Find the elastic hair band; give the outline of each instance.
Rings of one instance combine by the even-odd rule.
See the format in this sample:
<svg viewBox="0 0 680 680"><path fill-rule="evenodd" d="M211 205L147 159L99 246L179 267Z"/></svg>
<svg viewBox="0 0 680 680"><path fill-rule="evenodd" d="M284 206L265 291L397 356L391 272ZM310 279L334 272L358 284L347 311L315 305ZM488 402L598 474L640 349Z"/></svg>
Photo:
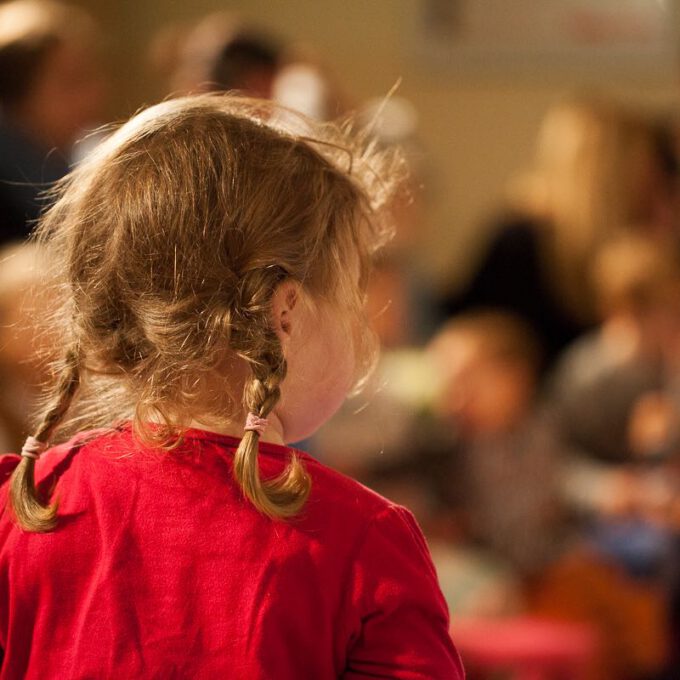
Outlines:
<svg viewBox="0 0 680 680"><path fill-rule="evenodd" d="M36 460L39 459L41 454L45 449L47 445L46 443L40 441L32 436L28 436L22 448L20 456Z"/></svg>
<svg viewBox="0 0 680 680"><path fill-rule="evenodd" d="M251 412L247 413L246 423L244 429L246 431L254 431L261 435L264 432L268 424L268 420L266 418L262 418Z"/></svg>

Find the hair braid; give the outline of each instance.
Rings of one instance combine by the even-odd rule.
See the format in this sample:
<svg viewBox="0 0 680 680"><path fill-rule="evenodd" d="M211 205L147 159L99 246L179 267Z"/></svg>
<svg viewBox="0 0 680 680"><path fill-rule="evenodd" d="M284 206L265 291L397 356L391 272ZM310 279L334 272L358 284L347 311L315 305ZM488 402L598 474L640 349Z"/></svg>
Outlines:
<svg viewBox="0 0 680 680"><path fill-rule="evenodd" d="M243 402L245 410L265 419L269 415L279 401L281 393L280 387L286 375L287 366L278 337L271 327L271 298L277 283L281 281L284 275L281 271L270 270L269 272L253 272L245 281L241 293L240 315L245 323L244 332L235 334L232 339L239 355L250 364L251 376L245 383ZM311 488L311 481L298 457L293 454L285 470L276 478L263 481L260 477L258 461L259 432L248 430L244 435L234 457L234 476L247 498L263 513L273 518L289 517L298 513L306 501ZM253 331L256 327L260 331L258 341L254 342ZM238 342L238 335L248 339L244 342Z"/></svg>
<svg viewBox="0 0 680 680"><path fill-rule="evenodd" d="M23 456L21 461L12 475L10 486L10 506L20 526L27 531L46 532L54 528L56 524L57 503L47 504L40 498L35 483L35 459ZM80 360L78 350L68 350L61 375L52 401L47 408L40 424L36 431L35 438L46 444L68 410L80 383Z"/></svg>

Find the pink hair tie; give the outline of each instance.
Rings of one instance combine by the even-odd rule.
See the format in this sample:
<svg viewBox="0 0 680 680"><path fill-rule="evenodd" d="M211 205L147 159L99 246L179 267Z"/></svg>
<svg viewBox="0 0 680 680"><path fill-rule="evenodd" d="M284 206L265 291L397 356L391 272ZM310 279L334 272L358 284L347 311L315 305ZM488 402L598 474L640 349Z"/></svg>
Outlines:
<svg viewBox="0 0 680 680"><path fill-rule="evenodd" d="M261 435L265 430L268 424L268 420L266 418L262 418L251 412L247 413L246 423L244 429L246 431L254 431Z"/></svg>
<svg viewBox="0 0 680 680"><path fill-rule="evenodd" d="M47 444L40 441L32 436L28 436L22 448L20 456L36 460L39 459L41 454L46 448Z"/></svg>

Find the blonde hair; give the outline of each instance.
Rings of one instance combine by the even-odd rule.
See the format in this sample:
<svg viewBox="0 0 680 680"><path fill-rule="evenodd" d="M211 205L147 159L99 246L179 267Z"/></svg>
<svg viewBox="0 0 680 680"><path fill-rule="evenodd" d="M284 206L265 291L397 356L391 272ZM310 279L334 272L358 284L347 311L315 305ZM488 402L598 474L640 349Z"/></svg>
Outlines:
<svg viewBox="0 0 680 680"><path fill-rule="evenodd" d="M70 428L85 429L132 417L135 432L146 441L169 448L178 442L184 425L193 419L208 422L241 417L245 411L265 418L277 403L287 366L271 320L272 293L286 279L297 282L310 300L334 304L354 333L354 349L364 374L373 361L374 338L363 320L363 296L372 254L390 235L384 208L395 188L400 161L381 152L345 127L304 122L305 136L284 131L275 121L283 119L271 104L227 95L203 95L172 100L149 108L121 127L56 189L57 201L42 220L38 233L53 255L56 283L63 293L57 322L62 326L67 348L59 369L59 378L34 436L41 441L51 440L57 430L65 431L65 416L76 400ZM309 494L310 480L296 456L277 479L261 481L257 461L259 433L246 431L234 457L234 476L257 509L274 518L297 514ZM35 491L33 459L23 458L12 477L11 503L20 525L29 530L46 531L55 526L56 508L43 502ZM249 372L241 400L212 381L237 357L247 365Z"/></svg>
<svg viewBox="0 0 680 680"><path fill-rule="evenodd" d="M644 118L608 100L595 97L580 97L565 101L551 108L546 115L540 129L532 172L513 185L514 201L546 221L552 229L545 239L551 275L569 310L589 320L595 309L584 309L593 301L588 286L592 253L613 235L650 220L649 206L645 206L647 187L642 173L656 163L653 125Z"/></svg>

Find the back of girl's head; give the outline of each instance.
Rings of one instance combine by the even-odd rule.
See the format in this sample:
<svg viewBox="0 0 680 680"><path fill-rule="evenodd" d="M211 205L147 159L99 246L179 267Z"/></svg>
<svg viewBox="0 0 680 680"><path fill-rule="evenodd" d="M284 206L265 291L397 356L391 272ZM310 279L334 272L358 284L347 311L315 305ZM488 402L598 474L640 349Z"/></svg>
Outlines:
<svg viewBox="0 0 680 680"><path fill-rule="evenodd" d="M265 418L277 402L287 366L271 320L271 297L285 278L298 283L310 304L329 303L346 320L360 367L371 364L372 335L361 322L363 293L372 252L384 241L388 230L381 210L393 187L398 160L373 152L370 144L336 126L307 126L308 136L297 136L276 128L276 109L262 102L221 95L205 95L168 101L144 111L118 130L57 189L57 201L44 218L39 232L55 259L55 273L64 297L57 316L68 343L54 395L35 436L44 442L66 423L71 400L77 398L75 424L80 429L131 417L140 437L161 444L177 440L182 426L193 420L208 423L240 418L247 411ZM279 479L263 484L257 473L257 432L245 432L235 459L235 474L245 493L266 515L285 516L297 512L307 496L310 481L295 458ZM19 521L26 527L43 531L54 525L54 508L44 506L32 486L32 459L24 458L14 478L13 505ZM244 395L234 394L214 380L235 361L247 367Z"/></svg>

